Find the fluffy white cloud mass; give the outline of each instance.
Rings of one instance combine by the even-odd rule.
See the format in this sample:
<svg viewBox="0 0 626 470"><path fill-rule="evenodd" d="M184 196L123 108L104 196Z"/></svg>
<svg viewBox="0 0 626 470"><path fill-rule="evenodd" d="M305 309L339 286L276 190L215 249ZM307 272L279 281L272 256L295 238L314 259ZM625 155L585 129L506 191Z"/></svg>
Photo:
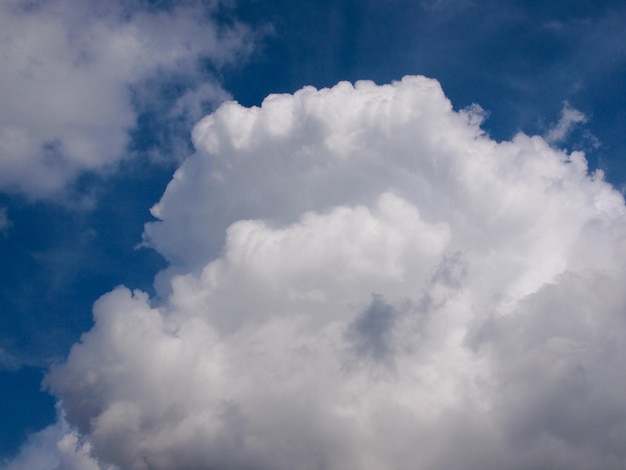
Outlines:
<svg viewBox="0 0 626 470"><path fill-rule="evenodd" d="M0 55L2 59L0 76L0 190L21 192L36 197L48 196L67 185L78 173L110 167L122 158L128 141L128 130L134 127L137 115L133 106L130 87L139 85L142 81L173 72L194 74L197 60L203 56L218 63L228 60L243 47L245 32L241 27L219 28L208 16L213 8L208 1L201 7L194 2L184 2L169 11L149 9L139 1L88 2L81 0L52 0L41 2L5 0L0 3ZM203 98L221 99L224 94L219 87L213 87L212 95Z"/></svg>
<svg viewBox="0 0 626 470"><path fill-rule="evenodd" d="M583 154L554 150L543 138L518 135L511 141L495 142L480 130L481 108L454 111L437 82L417 76L387 85L341 83L331 89L304 88L293 95L269 96L259 109L226 103L193 130L197 152L182 164L153 213L162 220L146 227L146 239L170 260L173 267L159 278L160 299L121 286L94 304L95 325L49 375L46 383L61 401L74 433L67 433L74 452L123 469L248 469L485 470L543 468L623 469L626 464L626 312L626 213L623 197L597 174L589 176Z"/></svg>

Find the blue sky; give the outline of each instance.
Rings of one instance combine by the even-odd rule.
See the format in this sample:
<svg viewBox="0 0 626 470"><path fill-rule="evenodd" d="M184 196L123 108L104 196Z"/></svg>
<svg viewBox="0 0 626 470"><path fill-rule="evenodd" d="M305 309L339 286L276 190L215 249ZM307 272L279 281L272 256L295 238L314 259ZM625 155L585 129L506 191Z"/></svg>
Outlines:
<svg viewBox="0 0 626 470"><path fill-rule="evenodd" d="M395 197L414 203L433 238L446 237L438 224L450 224L452 252L433 247L430 271L454 280L456 253L467 254L468 283L458 279L479 305L486 287L473 278L484 250L468 227L454 229L461 218L473 219L483 208L477 205L456 212L454 202L424 208L409 196L418 179L400 183L405 173L385 163L365 163L323 174L327 166L304 166L297 171L323 175L312 181L293 170L288 156L304 149L319 149L313 136L292 131L290 143L272 146L263 132L246 147L208 144L205 135L234 142L247 115L238 108L226 108L204 127L193 125L231 98L245 108L259 106L270 93L293 94L304 87L330 88L342 81L370 80L381 86L415 74L437 80L458 116L476 102L484 132L479 139L529 147L513 139L520 132L545 138L547 149L524 150L533 155L583 151L589 163L589 176L598 168L616 191L609 208L626 183L626 6L620 1L493 1L451 0L331 1L242 0L233 2L159 1L111 2L105 6L81 0L55 0L48 3L10 1L0 9L0 29L9 30L0 41L7 67L0 75L0 92L5 109L0 115L0 423L0 457L9 468L27 468L14 457L41 430L63 421L87 448L75 445L76 455L89 456L89 462L47 456L49 468L89 468L94 463L136 469L136 454L111 451L111 442L85 423L105 415L75 405L95 390L67 385L81 380L80 355L108 364L105 328L93 330L93 302L109 292L117 313L130 304L115 288L121 285L147 293L149 306L171 312L185 303L176 287L216 260L222 262L242 248L224 234L245 233L243 220L265 220L252 231L282 240L298 267L298 251L288 243L305 226L312 234L334 221L334 208L364 206L385 220L395 211L411 220L413 216ZM602 290L613 302L590 304L590 310L625 312L616 290L623 268L599 264L605 254L595 252L609 232L618 257L623 217L618 207L599 232L582 232L575 243L589 239L587 250L567 241L579 223L563 215L551 232L542 225L527 236L538 240L536 248L498 242L509 230L475 222L493 248L493 261L521 275L508 291L514 310L527 312L529 332L542 323L560 325L561 319L540 312L545 304L565 313L575 294L597 284L566 277L573 272L610 272ZM402 358L386 358L396 347L393 325L414 305L439 294L430 293L421 300L383 280L373 281L366 266L357 265L359 283L345 287L343 302L362 312L347 330L347 361L395 362L402 371ZM592 440L576 420L587 417L604 431L600 395L591 393L586 413L573 416L555 406L550 409L569 431L539 420L513 434L552 432L558 442L582 442L589 453L579 458L597 468L618 468L625 457L609 440ZM471 320L466 332L469 343L496 330L502 333L489 347L507 357L527 343L514 336L514 319ZM555 213L570 214L566 199L582 206L576 213L588 214L585 196L596 201L609 190L593 177L558 176L558 188L580 188L581 194L564 192ZM553 336L589 346L603 339L603 328L622 323L617 313L591 327L593 340L579 332L555 331ZM254 401L234 392L223 411L232 420L255 420ZM567 245L568 252L538 273L523 270L514 258L556 252ZM245 306L224 293L211 308L229 310L280 309L264 297ZM525 395L514 405L503 399L493 406L516 407L507 424L526 409L538 413L556 394L538 404ZM464 468L498 468L503 447L487 450ZM371 129L352 115L340 119L329 113L328 129ZM248 286L245 271L231 270L223 282L241 283L244 297L271 288ZM377 468L402 468L399 451L380 448ZM246 469L246 458L262 458L251 452L240 457L221 452L215 463ZM432 201L456 201L457 186L444 179ZM620 365L626 342L617 332L606 363ZM577 462L567 444L560 453L540 447L547 461ZM214 319L226 349L237 320ZM410 144L391 123L399 139L378 152L409 152ZM509 366L527 379L519 362L493 364L493 381ZM439 281L414 275L415 291L427 291ZM417 99L438 123L439 102ZM528 194L523 206L533 207L542 197L551 208L551 195ZM320 391L348 385L322 374ZM245 376L255 362L236 359L229 364ZM70 348L92 329L91 339L69 359ZM445 468L454 462L434 455L427 468ZM536 464L529 455L508 451L519 465ZM336 288L326 286L305 294L331 298ZM345 442L335 450L347 462L355 463ZM172 455L194 455L189 448L172 444ZM167 468L167 456L153 455L154 468ZM67 422L57 414L59 400L66 402ZM618 460L594 460L600 448ZM346 148L366 154L369 147L357 142ZM624 417L623 401L605 398ZM455 123L448 134L442 133L442 141L457 139ZM269 130L274 118L269 114L257 118ZM294 419L313 420L294 405ZM539 242L550 238L563 243L550 249ZM269 254L261 266L283 266ZM120 354L119 365L130 364L136 356ZM63 365L41 386L53 363ZM392 239L403 239L405 232L394 226ZM415 152L430 145L415 137ZM510 308L484 299L489 309ZM289 468L289 460L281 460L272 468ZM444 161L449 150L431 150ZM596 356L580 360L591 369ZM439 220L435 206L451 217ZM469 425L458 416L460 434ZM510 248L519 254L496 258ZM195 152L208 162L187 158ZM560 373L555 366L541 377ZM387 385L404 396L391 379ZM292 227L280 236L271 231ZM386 423L400 433L401 424ZM567 389L566 378L555 389ZM359 434L353 442L369 442ZM355 227L363 220L353 214Z"/></svg>

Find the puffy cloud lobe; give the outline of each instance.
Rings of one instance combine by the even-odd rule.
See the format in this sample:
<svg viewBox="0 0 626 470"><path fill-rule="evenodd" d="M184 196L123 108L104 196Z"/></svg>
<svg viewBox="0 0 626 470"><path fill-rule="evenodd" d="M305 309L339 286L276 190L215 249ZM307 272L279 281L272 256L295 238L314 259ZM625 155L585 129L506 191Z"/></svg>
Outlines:
<svg viewBox="0 0 626 470"><path fill-rule="evenodd" d="M328 210L340 204L373 204L380 194L389 189L388 184L396 179L398 188L414 183L416 172L409 174L417 158L402 148L411 145L414 132L424 133L423 144L433 145L443 124L455 126L469 137L480 130L465 125L465 120L453 113L442 112L451 108L437 82L411 78L402 86L378 87L369 82L358 82L355 91L349 83L343 83L330 90L317 91L309 86L293 95L276 95L268 97L261 108L246 109L235 103L228 103L199 123L194 130L194 141L199 153L185 162L175 175L160 203L153 208L153 214L172 223L147 225L146 231L149 241L173 263L199 268L215 256L221 247L227 226L242 218L268 218L287 224L308 210ZM423 162L428 172L436 171L429 157ZM181 202L191 198L204 202L190 206ZM388 152L394 153L395 165L388 165ZM431 184L425 181L421 189L426 191ZM425 180L431 175L426 173L418 177ZM427 155L431 153L425 148L420 151ZM423 88L432 93L419 92ZM432 107L432 115L425 114Z"/></svg>
<svg viewBox="0 0 626 470"><path fill-rule="evenodd" d="M30 436L27 443L23 447L17 456L3 467L7 470L37 469L46 470L116 470L112 466L100 464L91 454L91 446L87 440L77 434L67 423L59 405L57 405L59 417L57 423L41 431Z"/></svg>
<svg viewBox="0 0 626 470"><path fill-rule="evenodd" d="M0 87L3 106L0 115L0 190L21 192L34 197L46 197L59 191L81 172L109 169L124 156L129 130L135 126L136 112L133 107L130 86L139 87L144 80L173 72L196 75L196 61L201 57L207 57L218 63L228 60L244 48L245 31L239 27L224 30L208 19L201 8L188 4L166 11L147 10L137 2L108 2L97 5L79 0L55 0L47 2L22 2L11 0L0 5L0 44L3 66L0 72ZM224 92L217 85L211 96L216 99L223 97ZM208 99L209 86L202 88L202 99Z"/></svg>
<svg viewBox="0 0 626 470"><path fill-rule="evenodd" d="M161 277L161 300L120 287L100 299L94 307L95 325L46 379L50 388L63 402L67 418L101 461L127 469L203 468L270 469L356 468L379 469L622 468L626 457L622 445L626 421L623 393L626 377L619 372L626 352L624 305L626 218L623 198L597 174L589 176L583 154L555 151L541 137L516 136L512 141L496 143L479 130L480 109L454 111L436 82L422 77L410 77L382 87L367 82L269 97L260 108L247 109L229 102L199 123L193 133L198 152L183 163L154 211L162 220L146 228L150 242L173 262L173 268Z"/></svg>

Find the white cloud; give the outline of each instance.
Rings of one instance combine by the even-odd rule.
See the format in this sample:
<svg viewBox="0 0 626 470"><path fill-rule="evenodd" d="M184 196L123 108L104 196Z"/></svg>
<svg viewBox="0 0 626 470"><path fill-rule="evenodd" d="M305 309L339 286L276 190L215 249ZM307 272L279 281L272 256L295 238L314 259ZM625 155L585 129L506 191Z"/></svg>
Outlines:
<svg viewBox="0 0 626 470"><path fill-rule="evenodd" d="M193 133L198 152L181 166L154 212L163 220L146 228L150 242L174 263L161 278L161 300L119 286L94 305L95 325L72 350L66 362L53 368L46 382L63 403L68 419L95 457L124 469L205 468L266 469L427 469L622 468L626 456L622 445L626 420L623 391L626 379L620 372L626 353L625 295L626 213L623 197L597 175L588 175L583 154L556 151L542 138L519 135L509 142L495 143L481 132L475 113L455 112L435 81L415 76L381 87L367 82L269 97L260 108L247 109L230 102L200 122Z"/></svg>
<svg viewBox="0 0 626 470"><path fill-rule="evenodd" d="M88 441L78 435L67 423L59 405L57 405L59 418L56 423L39 432L32 434L17 456L11 462L5 463L4 470L24 470L29 469L52 470L115 470L115 466L101 465L91 456L91 446Z"/></svg>
<svg viewBox="0 0 626 470"><path fill-rule="evenodd" d="M0 113L0 190L21 192L34 197L45 197L59 191L81 172L110 169L122 158L137 116L132 104L130 86L140 87L143 80L174 72L196 75L196 60L205 56L218 64L229 60L244 50L246 31L242 27L221 28L207 17L208 12L190 1L168 11L147 10L138 3L108 2L96 4L79 0L55 0L44 2L21 2L13 0L0 5L0 45L3 66L0 71L0 98L3 104ZM214 87L216 100L223 95L218 85ZM211 91L206 85L199 90Z"/></svg>
<svg viewBox="0 0 626 470"><path fill-rule="evenodd" d="M570 106L569 103L565 102L559 119L548 131L545 137L547 141L553 144L562 143L569 135L574 126L578 124L587 122L587 117L580 111Z"/></svg>

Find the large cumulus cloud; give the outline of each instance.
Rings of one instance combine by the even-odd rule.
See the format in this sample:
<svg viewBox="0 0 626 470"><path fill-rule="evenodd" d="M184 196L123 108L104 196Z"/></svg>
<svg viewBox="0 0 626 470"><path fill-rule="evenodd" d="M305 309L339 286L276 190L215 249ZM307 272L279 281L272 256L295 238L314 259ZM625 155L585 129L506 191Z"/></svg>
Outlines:
<svg viewBox="0 0 626 470"><path fill-rule="evenodd" d="M626 214L623 197L597 174L589 175L583 154L554 150L543 138L518 135L510 141L496 142L479 129L483 113L478 106L456 112L436 82L419 76L386 85L341 83L331 89L304 88L292 95L269 96L259 109L226 103L193 130L197 153L184 162L153 211L160 221L146 226L146 241L168 258L172 268L160 275L158 299L120 286L94 304L95 325L49 375L46 383L62 402L77 452L124 469L209 468L260 469L427 469L624 468L626 417L624 360L626 356L625 294Z"/></svg>
<svg viewBox="0 0 626 470"><path fill-rule="evenodd" d="M0 46L3 66L0 70L0 190L18 192L34 197L47 197L61 190L82 172L110 168L123 157L129 140L128 131L135 126L137 116L130 87L139 89L146 80L159 80L173 72L193 77L198 76L197 61L201 58L209 59L216 65L230 60L245 48L247 30L239 26L220 27L210 18L219 2L179 2L179 6L168 9L158 9L140 1L125 2L113 1L96 3L79 0L53 0L42 2L7 0L0 5ZM222 100L226 94L216 83L199 86L188 82L198 108L201 100L210 101ZM188 98L184 94L172 113L194 112L185 102Z"/></svg>

